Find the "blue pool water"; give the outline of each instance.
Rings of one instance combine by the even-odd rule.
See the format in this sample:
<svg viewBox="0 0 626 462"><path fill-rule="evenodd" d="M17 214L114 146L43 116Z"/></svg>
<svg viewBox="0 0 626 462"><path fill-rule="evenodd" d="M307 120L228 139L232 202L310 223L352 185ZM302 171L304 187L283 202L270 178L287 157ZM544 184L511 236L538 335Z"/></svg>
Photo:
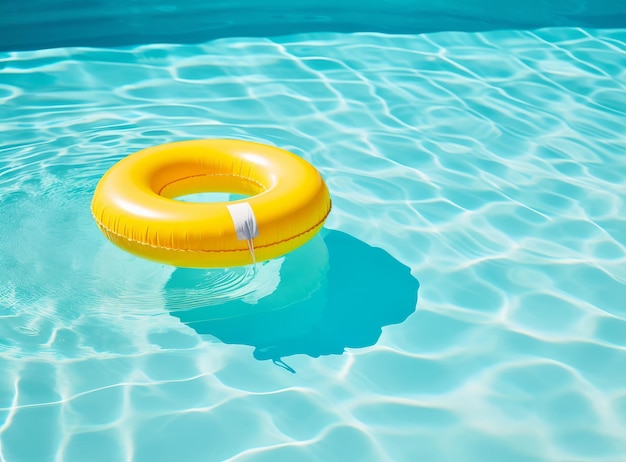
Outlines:
<svg viewBox="0 0 626 462"><path fill-rule="evenodd" d="M626 28L552 23L535 29L508 27L400 34L378 29L329 27L282 35L228 34L219 39L94 44L77 33L63 46L4 41L0 60L0 461L248 461L623 462L626 458L626 154ZM303 156L320 170L330 187L334 207L323 233L297 252L252 268L206 271L175 268L140 260L115 248L97 230L88 208L98 178L119 159L147 146L184 139L213 137L241 138L276 145Z"/></svg>

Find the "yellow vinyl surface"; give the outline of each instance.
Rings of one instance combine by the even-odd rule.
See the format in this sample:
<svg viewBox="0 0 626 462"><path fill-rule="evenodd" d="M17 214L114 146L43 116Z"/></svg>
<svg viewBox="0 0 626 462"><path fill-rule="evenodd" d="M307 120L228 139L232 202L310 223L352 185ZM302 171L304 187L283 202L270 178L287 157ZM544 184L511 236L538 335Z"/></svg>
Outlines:
<svg viewBox="0 0 626 462"><path fill-rule="evenodd" d="M247 141L214 139L177 142L144 149L123 159L106 172L96 187L91 207L97 225L108 239L121 248L143 258L175 266L203 268L239 266L251 263L252 258L247 241L238 239L228 205L247 202L255 215L259 233L252 241L257 262L283 255L304 244L320 230L331 208L329 192L319 172L305 160L285 150ZM228 192L252 196L238 201L206 203L176 201L176 197L202 192Z"/></svg>

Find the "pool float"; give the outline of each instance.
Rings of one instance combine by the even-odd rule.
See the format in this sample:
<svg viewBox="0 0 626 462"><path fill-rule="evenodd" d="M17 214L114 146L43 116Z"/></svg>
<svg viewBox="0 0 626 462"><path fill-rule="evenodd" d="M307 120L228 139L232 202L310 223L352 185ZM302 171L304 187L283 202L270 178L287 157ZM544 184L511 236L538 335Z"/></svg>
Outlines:
<svg viewBox="0 0 626 462"><path fill-rule="evenodd" d="M327 186L318 171L303 159L285 150L248 141L212 139L175 142L149 148L130 155L117 163L101 178L94 192L91 210L98 227L111 242L134 255L158 262L180 267L195 268L210 268L240 266L281 256L303 245L321 229L331 209L331 202ZM182 202L174 198L203 192L226 192L250 196L243 199L227 202Z"/></svg>

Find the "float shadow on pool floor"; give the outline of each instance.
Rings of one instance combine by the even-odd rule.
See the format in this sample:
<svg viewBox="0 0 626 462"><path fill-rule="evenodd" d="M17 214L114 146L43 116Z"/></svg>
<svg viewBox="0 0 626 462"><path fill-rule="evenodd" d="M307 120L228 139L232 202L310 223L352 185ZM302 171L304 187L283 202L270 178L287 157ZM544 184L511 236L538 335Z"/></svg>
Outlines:
<svg viewBox="0 0 626 462"><path fill-rule="evenodd" d="M202 335L211 335L226 343L254 346L254 357L260 360L271 359L275 361L290 355L305 354L314 357L332 354L342 354L346 348L359 348L375 344L381 335L383 326L403 322L416 308L419 283L411 274L410 269L379 248L372 247L342 232L324 230L319 236L301 248L282 258L252 269L212 270L176 269L164 288L166 306L171 314Z"/></svg>

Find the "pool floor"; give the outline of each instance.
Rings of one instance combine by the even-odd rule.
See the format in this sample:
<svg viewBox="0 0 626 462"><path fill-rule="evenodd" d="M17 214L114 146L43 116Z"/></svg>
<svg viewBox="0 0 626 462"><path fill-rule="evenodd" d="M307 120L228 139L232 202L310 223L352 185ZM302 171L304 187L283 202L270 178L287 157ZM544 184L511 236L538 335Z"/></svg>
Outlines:
<svg viewBox="0 0 626 462"><path fill-rule="evenodd" d="M231 38L190 45L143 45L115 48L82 47L0 53L0 368L0 461L249 461L623 462L626 457L626 161L626 29L547 28L534 31L449 32L415 35L312 33L273 38ZM146 262L115 248L99 233L88 210L93 190L103 173L122 157L149 146L185 139L220 137L253 140L290 150L311 162L323 174L332 194L333 210L321 235L291 255L256 266L229 270L189 270Z"/></svg>

